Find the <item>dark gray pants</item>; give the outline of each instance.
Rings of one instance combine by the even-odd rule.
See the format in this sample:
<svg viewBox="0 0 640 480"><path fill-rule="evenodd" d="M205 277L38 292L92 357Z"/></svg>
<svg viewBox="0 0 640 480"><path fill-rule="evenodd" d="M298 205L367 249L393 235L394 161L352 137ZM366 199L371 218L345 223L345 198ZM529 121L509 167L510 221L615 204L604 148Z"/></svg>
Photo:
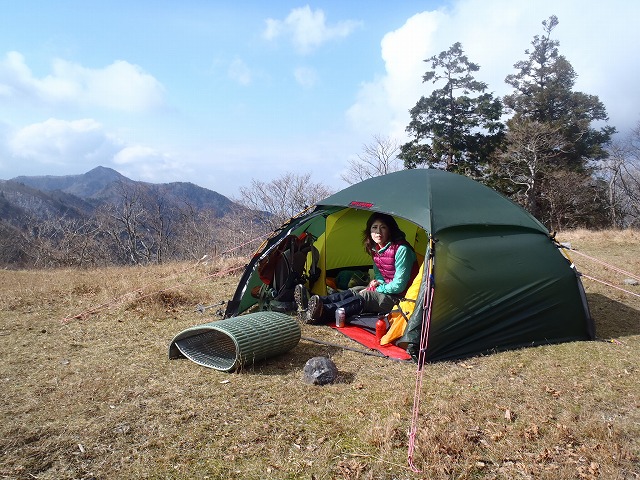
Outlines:
<svg viewBox="0 0 640 480"><path fill-rule="evenodd" d="M395 300L393 296L375 291L366 290L366 287L359 287L361 286L350 289L355 293L357 293L364 298L363 312L372 313L389 313L395 306Z"/></svg>
<svg viewBox="0 0 640 480"><path fill-rule="evenodd" d="M366 290L366 287L358 286L347 290L320 297L323 304L323 309L327 318L333 318L336 309L341 307L345 308L347 317L362 313L389 313L395 306L395 298L389 295L375 291Z"/></svg>

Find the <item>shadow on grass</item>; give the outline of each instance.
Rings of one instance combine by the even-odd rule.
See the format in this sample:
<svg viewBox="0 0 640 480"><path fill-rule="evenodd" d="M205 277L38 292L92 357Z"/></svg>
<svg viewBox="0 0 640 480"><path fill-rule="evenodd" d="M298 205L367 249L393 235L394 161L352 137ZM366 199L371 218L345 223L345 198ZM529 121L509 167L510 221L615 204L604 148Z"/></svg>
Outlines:
<svg viewBox="0 0 640 480"><path fill-rule="evenodd" d="M249 368L245 366L243 369L244 373L253 373L263 375L283 375L297 370L302 372L307 361L312 358L322 356L332 358L345 351L351 351L365 355L384 358L384 357L371 350L367 350L366 347L352 347L329 343L307 337L303 337L298 345L290 351L267 359ZM356 375L352 372L340 370L336 382L341 383L352 383ZM388 361L394 361L392 358Z"/></svg>
<svg viewBox="0 0 640 480"><path fill-rule="evenodd" d="M588 294L587 297L590 311L595 323L597 337L603 339L636 335L640 335L640 311L622 303L600 294Z"/></svg>

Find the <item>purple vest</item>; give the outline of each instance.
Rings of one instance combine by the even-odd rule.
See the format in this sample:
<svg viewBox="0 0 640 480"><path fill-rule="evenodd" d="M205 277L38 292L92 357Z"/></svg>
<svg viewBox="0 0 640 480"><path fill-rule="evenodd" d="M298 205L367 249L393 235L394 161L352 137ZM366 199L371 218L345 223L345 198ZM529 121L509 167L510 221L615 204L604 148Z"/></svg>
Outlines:
<svg viewBox="0 0 640 480"><path fill-rule="evenodd" d="M389 283L395 277L395 255L401 243L391 243L387 249L380 254L378 253L374 253L373 260L377 268L378 268L386 283Z"/></svg>
<svg viewBox="0 0 640 480"><path fill-rule="evenodd" d="M409 248L411 248L406 241L401 241L397 243L392 242L386 250L380 254L376 253L373 254L373 261L383 277L386 284L392 281L395 275L395 256L397 251L400 246L405 245ZM414 262L412 266L409 280L404 290L398 295L404 295L408 289L418 272L419 268L417 262Z"/></svg>

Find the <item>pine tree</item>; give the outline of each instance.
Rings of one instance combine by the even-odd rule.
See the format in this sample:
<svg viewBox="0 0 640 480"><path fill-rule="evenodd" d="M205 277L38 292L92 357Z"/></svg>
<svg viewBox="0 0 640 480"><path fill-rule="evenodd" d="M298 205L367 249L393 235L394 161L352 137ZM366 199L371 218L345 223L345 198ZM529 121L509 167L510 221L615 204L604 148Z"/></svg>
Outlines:
<svg viewBox="0 0 640 480"><path fill-rule="evenodd" d="M533 48L525 51L527 58L513 65L517 72L506 77L505 82L514 88L514 92L503 98L504 107L514 115L507 121L507 146L496 158L496 162L492 165L496 186L521 203L534 215L543 221L558 226L558 218L562 218L563 226L575 226L594 221L594 212L602 210L602 206L589 201L578 201L583 207L579 211L558 213L560 204L553 194L562 190L557 188L558 178L576 178L575 195L585 195L600 199L601 195L594 196L593 189L583 186L596 184L591 181L591 162L607 157L606 147L615 131L613 127L607 126L597 129L591 125L595 122L608 120L606 109L598 97L573 90L577 75L569 61L558 52L559 42L551 38L551 33L558 24L557 16L553 16L542 22L544 32L542 36L536 35L531 43ZM531 170L532 152L536 157L536 168ZM540 142L540 132L546 132L547 142ZM534 139L538 142L533 153L531 145ZM584 210L589 205L593 205L593 211Z"/></svg>
<svg viewBox="0 0 640 480"><path fill-rule="evenodd" d="M490 93L484 93L488 86L483 82L476 80L472 74L480 69L477 64L470 62L464 53L461 45L458 41L447 50L426 60L431 66L432 70L426 72L422 82L445 83L442 87L434 90L427 98L423 96L411 110L411 122L405 130L415 138L402 146L399 158L403 160L406 168L415 168L421 165L443 169L472 176L479 176L491 153L502 140L504 126L500 121L502 110L502 103Z"/></svg>

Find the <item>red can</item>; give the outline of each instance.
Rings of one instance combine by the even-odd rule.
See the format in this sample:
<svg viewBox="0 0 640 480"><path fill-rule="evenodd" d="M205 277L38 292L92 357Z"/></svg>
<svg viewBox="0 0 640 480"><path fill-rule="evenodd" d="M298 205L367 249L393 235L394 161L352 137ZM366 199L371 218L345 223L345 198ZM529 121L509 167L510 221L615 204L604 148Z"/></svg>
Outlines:
<svg viewBox="0 0 640 480"><path fill-rule="evenodd" d="M346 317L346 313L344 308L337 308L335 314L335 321L336 327L341 328L345 326Z"/></svg>

